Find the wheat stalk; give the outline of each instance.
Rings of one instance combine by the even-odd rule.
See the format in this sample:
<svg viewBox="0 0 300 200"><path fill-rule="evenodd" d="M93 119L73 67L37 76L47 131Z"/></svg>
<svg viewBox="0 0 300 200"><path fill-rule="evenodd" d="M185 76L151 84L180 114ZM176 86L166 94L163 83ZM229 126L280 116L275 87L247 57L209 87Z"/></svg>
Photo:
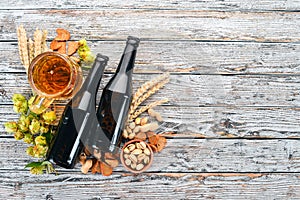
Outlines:
<svg viewBox="0 0 300 200"><path fill-rule="evenodd" d="M41 30L37 29L36 30L34 33L34 57L35 57L40 54L42 53L42 40L43 34Z"/></svg>
<svg viewBox="0 0 300 200"><path fill-rule="evenodd" d="M20 60L21 58L21 62L24 66L26 70L26 73L28 73L28 68L30 63L29 61L28 48L28 44L27 39L26 32L23 26L22 25L17 28L18 42L19 50Z"/></svg>
<svg viewBox="0 0 300 200"><path fill-rule="evenodd" d="M160 82L168 78L169 77L169 73L165 73L151 80L146 82L137 90L133 96L132 101L132 103L134 103L146 92L151 88L153 87Z"/></svg>
<svg viewBox="0 0 300 200"><path fill-rule="evenodd" d="M138 117L139 115L148 110L156 106L160 105L169 101L168 99L161 99L163 100L159 100L151 103L147 105L142 107L138 110L134 112L134 113L129 116L129 121L131 121Z"/></svg>
<svg viewBox="0 0 300 200"><path fill-rule="evenodd" d="M140 104L143 102L152 95L154 94L168 82L169 82L169 78L165 79L164 79L160 82L159 82L155 85L142 95L134 102L131 103L129 114L133 114Z"/></svg>
<svg viewBox="0 0 300 200"><path fill-rule="evenodd" d="M28 43L29 58L29 63L31 63L34 57L34 43L31 38L29 38Z"/></svg>
<svg viewBox="0 0 300 200"><path fill-rule="evenodd" d="M47 48L46 38L47 40L48 31L47 30L43 30L42 34L41 47L41 53L43 53L49 51L48 46Z"/></svg>

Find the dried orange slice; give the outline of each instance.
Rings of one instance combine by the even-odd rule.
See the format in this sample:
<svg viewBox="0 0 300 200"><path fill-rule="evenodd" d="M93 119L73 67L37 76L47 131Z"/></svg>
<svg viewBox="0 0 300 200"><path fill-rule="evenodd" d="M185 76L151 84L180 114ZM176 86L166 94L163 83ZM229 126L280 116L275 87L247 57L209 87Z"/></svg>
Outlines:
<svg viewBox="0 0 300 200"><path fill-rule="evenodd" d="M149 143L153 145L156 145L158 140L158 139L157 135L153 135L149 137L148 136Z"/></svg>
<svg viewBox="0 0 300 200"><path fill-rule="evenodd" d="M66 42L58 42L63 44L61 46L58 50L58 52L62 54L66 54Z"/></svg>
<svg viewBox="0 0 300 200"><path fill-rule="evenodd" d="M56 29L57 35L58 36L54 39L60 41L64 41L69 40L71 36L69 32L69 31L66 30L61 28L57 28L59 29Z"/></svg>
<svg viewBox="0 0 300 200"><path fill-rule="evenodd" d="M158 136L157 146L156 144L157 148L158 152L159 152L165 147L167 142L166 138L162 136Z"/></svg>
<svg viewBox="0 0 300 200"><path fill-rule="evenodd" d="M101 173L101 171L100 162L98 161L97 160L93 166L92 165L91 171L93 174L100 173Z"/></svg>
<svg viewBox="0 0 300 200"><path fill-rule="evenodd" d="M157 145L150 144L149 145L151 148L153 152L158 152L158 150L156 146Z"/></svg>
<svg viewBox="0 0 300 200"><path fill-rule="evenodd" d="M113 168L107 164L103 162L100 163L101 169L101 171L102 175L106 176L110 176L112 174Z"/></svg>
<svg viewBox="0 0 300 200"><path fill-rule="evenodd" d="M79 43L75 41L70 41L68 42L68 46L67 55L69 56L73 55L77 50L79 46Z"/></svg>
<svg viewBox="0 0 300 200"><path fill-rule="evenodd" d="M60 49L58 48L62 48L60 47L64 44L63 43L56 40L53 40L50 44L50 49L52 49L54 51Z"/></svg>

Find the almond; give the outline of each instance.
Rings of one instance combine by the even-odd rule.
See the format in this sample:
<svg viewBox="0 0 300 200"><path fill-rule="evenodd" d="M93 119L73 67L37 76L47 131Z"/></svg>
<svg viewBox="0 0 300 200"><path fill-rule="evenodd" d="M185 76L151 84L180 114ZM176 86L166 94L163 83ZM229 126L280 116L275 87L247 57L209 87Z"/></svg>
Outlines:
<svg viewBox="0 0 300 200"><path fill-rule="evenodd" d="M135 135L135 139L139 139L145 141L147 138L146 134L144 132L140 132Z"/></svg>
<svg viewBox="0 0 300 200"><path fill-rule="evenodd" d="M89 170L92 166L93 162L91 159L90 159L86 160L86 162L82 165L81 170L81 171L83 174L87 174Z"/></svg>

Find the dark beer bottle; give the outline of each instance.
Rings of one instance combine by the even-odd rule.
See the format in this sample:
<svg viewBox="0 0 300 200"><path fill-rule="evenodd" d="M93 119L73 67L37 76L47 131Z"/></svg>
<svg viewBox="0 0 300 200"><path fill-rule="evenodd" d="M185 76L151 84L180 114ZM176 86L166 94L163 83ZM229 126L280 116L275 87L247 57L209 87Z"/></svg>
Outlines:
<svg viewBox="0 0 300 200"><path fill-rule="evenodd" d="M66 106L58 126L56 133L56 137L53 142L52 147L46 159L56 164L65 168L73 168L76 162L77 157L82 150L90 128L92 123L96 117L96 96L97 92L105 67L109 58L98 53L94 63L90 70L88 75L80 89L72 99Z"/></svg>
<svg viewBox="0 0 300 200"><path fill-rule="evenodd" d="M139 45L140 40L135 37L129 36L127 39L127 43L120 61L115 74L104 88L102 93L97 112L98 124L99 133L93 141L94 143L93 147L95 147L103 151L115 153L120 143L121 139L121 135L128 116L129 108L132 98L132 76L134 65L137 49Z"/></svg>

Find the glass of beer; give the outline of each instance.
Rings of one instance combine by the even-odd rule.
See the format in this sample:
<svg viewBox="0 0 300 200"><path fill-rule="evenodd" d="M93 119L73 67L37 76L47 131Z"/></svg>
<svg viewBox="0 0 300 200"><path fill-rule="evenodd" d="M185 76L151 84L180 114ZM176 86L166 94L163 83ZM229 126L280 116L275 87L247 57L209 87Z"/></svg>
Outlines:
<svg viewBox="0 0 300 200"><path fill-rule="evenodd" d="M36 95L35 96L34 100L30 106L30 110L35 113L39 114L45 111L50 105L54 100L63 100L71 98L80 88L83 81L82 72L80 66L68 56L55 52L46 52L37 56L31 63L28 70L28 79L31 87Z"/></svg>

